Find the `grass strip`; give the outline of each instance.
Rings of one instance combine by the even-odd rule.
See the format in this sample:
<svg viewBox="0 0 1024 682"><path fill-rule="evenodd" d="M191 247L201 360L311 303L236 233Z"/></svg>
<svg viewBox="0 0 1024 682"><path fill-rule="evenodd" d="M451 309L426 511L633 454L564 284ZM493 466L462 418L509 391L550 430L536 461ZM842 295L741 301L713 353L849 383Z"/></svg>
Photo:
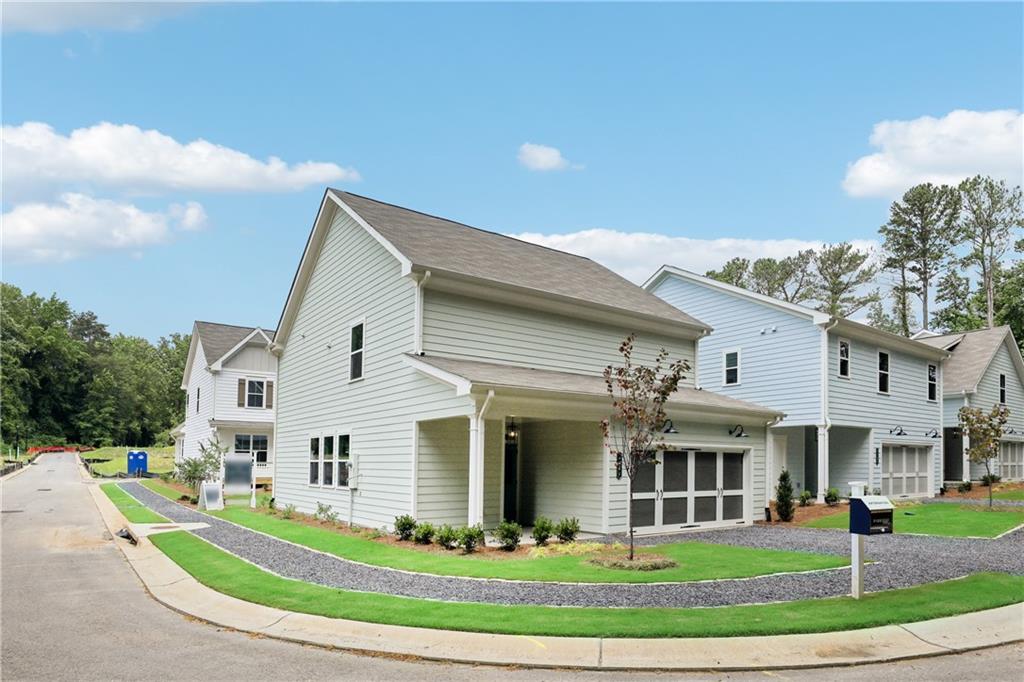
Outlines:
<svg viewBox="0 0 1024 682"><path fill-rule="evenodd" d="M1017 501L1024 501L1024 489L1017 489L1013 490L1008 490L996 492L993 493L993 499Z"/></svg>
<svg viewBox="0 0 1024 682"><path fill-rule="evenodd" d="M976 505L931 504L896 505L893 518L894 532L899 533L911 533L953 537L995 537L1024 523L1024 509L1010 511L1004 507L997 509ZM814 519L801 525L817 528L849 528L849 513L843 513Z"/></svg>
<svg viewBox="0 0 1024 682"><path fill-rule="evenodd" d="M278 577L240 559L188 533L179 531L151 536L151 541L199 582L215 590L243 600L290 611L376 623L462 631L530 635L616 637L711 637L768 635L836 631L926 620L1006 605L1024 600L1024 577L995 573L978 574L959 580L870 594L860 601L845 597L771 604L709 608L590 608L499 605L443 602L340 590Z"/></svg>
<svg viewBox="0 0 1024 682"><path fill-rule="evenodd" d="M373 565L437 575L536 581L641 583L674 582L749 577L768 574L833 568L848 565L846 557L791 551L761 549L694 542L681 542L656 546L656 552L675 561L678 567L652 571L617 570L587 563L592 554L574 555L566 554L529 558L489 558L485 555L463 555L456 551L448 553L421 551L358 537L327 528L311 526L297 521L283 519L241 507L229 507L213 515L266 534L333 555Z"/></svg>
<svg viewBox="0 0 1024 682"><path fill-rule="evenodd" d="M81 453L82 459L104 459L108 461L94 463L91 468L96 474L107 476L114 476L119 473L127 473L127 448L120 446L114 447L105 447ZM170 472L174 466L174 449L172 445L168 447L147 447L129 448L135 450L142 450L148 453L147 467L149 472L156 473Z"/></svg>
<svg viewBox="0 0 1024 682"><path fill-rule="evenodd" d="M100 484L101 489L130 523L158 523L167 522L167 519L147 508L132 497L114 483Z"/></svg>
<svg viewBox="0 0 1024 682"><path fill-rule="evenodd" d="M159 495L169 500L177 502L181 497L183 493L162 483L159 479L146 479L141 481L142 486Z"/></svg>

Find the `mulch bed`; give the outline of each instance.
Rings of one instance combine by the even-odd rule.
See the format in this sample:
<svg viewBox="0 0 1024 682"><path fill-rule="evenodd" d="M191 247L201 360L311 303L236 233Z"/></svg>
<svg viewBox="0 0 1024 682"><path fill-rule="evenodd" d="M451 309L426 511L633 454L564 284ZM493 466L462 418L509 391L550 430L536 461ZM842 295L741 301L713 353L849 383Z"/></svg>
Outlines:
<svg viewBox="0 0 1024 682"><path fill-rule="evenodd" d="M987 499L989 495L989 488L980 484L979 482L973 482L972 489L965 493L960 493L955 486L948 487L944 497L955 499L959 498L978 499ZM994 493L1018 490L1024 490L1024 483L996 483L992 491Z"/></svg>
<svg viewBox="0 0 1024 682"><path fill-rule="evenodd" d="M794 516L791 522L783 522L778 519L775 503L771 502L772 522L770 523L763 520L763 516L754 522L758 525L773 526L793 526L819 518L836 514L848 511L848 505L845 503L841 503L835 506L830 506L823 504L816 503L808 506L802 507L795 503L794 510ZM764 510L760 510L762 514Z"/></svg>

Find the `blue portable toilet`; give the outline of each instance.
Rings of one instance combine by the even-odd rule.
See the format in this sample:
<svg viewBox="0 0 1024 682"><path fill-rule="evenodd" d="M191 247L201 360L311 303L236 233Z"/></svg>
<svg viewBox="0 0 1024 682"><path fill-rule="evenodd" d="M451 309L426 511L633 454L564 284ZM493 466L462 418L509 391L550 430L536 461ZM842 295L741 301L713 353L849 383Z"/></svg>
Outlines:
<svg viewBox="0 0 1024 682"><path fill-rule="evenodd" d="M148 472L148 453L145 451L133 451L128 451L127 458L127 472L129 476L141 476Z"/></svg>

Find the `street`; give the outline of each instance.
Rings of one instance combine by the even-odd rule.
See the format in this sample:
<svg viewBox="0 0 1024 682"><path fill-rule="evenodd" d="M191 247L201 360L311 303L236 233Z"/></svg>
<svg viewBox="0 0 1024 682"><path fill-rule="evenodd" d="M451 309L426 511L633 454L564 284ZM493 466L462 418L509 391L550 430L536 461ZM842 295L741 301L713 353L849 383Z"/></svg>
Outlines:
<svg viewBox="0 0 1024 682"><path fill-rule="evenodd" d="M151 599L108 535L86 487L82 481L73 454L49 454L2 485L2 541L0 605L0 677L6 680L114 680L352 679L408 681L446 679L550 680L677 679L785 679L1018 680L1024 665L1024 646L1019 645L954 656L933 658L894 664L820 670L756 672L737 674L640 674L504 669L410 661L351 654L255 637L210 626L175 613Z"/></svg>

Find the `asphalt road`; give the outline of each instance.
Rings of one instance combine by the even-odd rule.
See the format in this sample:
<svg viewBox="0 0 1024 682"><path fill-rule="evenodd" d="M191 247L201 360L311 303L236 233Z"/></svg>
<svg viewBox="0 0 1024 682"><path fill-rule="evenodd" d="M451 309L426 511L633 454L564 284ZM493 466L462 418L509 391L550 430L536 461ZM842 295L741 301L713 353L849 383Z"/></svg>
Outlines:
<svg viewBox="0 0 1024 682"><path fill-rule="evenodd" d="M196 622L153 602L108 536L75 464L74 455L45 455L26 471L0 484L3 511L0 560L0 680L263 680L285 681L311 679L434 681L439 680L620 680L627 674L503 669L409 661L356 655L249 636ZM947 656L887 665L820 670L756 672L731 675L701 674L647 674L627 676L639 680L711 679L878 680L1020 680L1024 664L1024 646L1013 646L956 656Z"/></svg>

